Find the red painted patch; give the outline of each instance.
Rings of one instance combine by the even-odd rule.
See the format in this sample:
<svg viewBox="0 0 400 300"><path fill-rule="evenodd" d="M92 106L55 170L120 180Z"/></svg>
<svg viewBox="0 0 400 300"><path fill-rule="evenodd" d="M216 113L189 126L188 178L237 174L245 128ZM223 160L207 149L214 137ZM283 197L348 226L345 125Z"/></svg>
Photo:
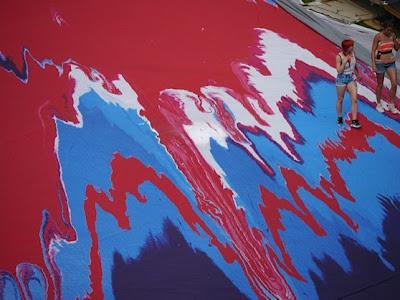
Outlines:
<svg viewBox="0 0 400 300"><path fill-rule="evenodd" d="M192 186L201 211L211 216L230 236L235 254L212 238L216 245L230 262L234 256L239 262L258 296L265 299L265 288L275 296L290 299L294 298L293 293L276 266L273 255L265 249L260 233L248 225L244 211L236 207L232 191L224 187L220 178L199 153L182 129L182 124L189 121L175 111L175 120L169 120L165 112L174 109L158 93L167 88L179 88L197 92L203 85L212 84L227 87L239 95L251 93L235 73L234 63L238 61L254 64L256 38L255 27L267 28L311 51L315 55L333 66L336 47L279 8L260 3L256 5L246 1L198 1L172 0L156 6L150 1L87 1L74 3L63 1L37 1L29 5L24 0L3 2L0 14L0 35L5 42L0 50L6 56L11 58L21 70L23 65L22 49L26 46L36 59L50 58L58 64L70 59L99 70L109 81L121 73L139 95L139 100L144 109L141 114L146 117ZM55 151L56 131L54 117L77 123L71 97L72 82L68 77L68 69L60 77L55 67L47 66L44 70L29 61L29 84L23 84L2 69L0 76L4 112L1 121L1 133L4 138L1 153L1 196L0 211L4 212L0 221L2 238L8 242L2 245L2 268L13 271L19 262L26 261L40 266L49 280L53 276L53 285L49 286L49 298L59 294L59 276L55 265L45 266L42 250L48 254L51 239L55 237L73 241L76 237L70 222L65 194L60 178L59 165ZM94 203L98 203L117 218L122 229L130 225L125 216L125 202L121 200L112 205L105 195L88 186L88 198L85 205L94 245L91 254L93 272L99 272L101 265L96 252L95 216ZM137 165L145 170L153 183L159 184L167 195L171 192L178 193L167 179L142 166ZM205 224L191 212L185 201L182 197L177 205L190 226ZM49 215L45 228L45 250L41 247L39 236L42 220L42 212L46 209ZM116 179L123 186L112 196L120 199L136 185L127 186L128 181ZM349 196L339 178L332 178L332 186ZM99 281L94 280L94 295L101 295ZM294 183L302 180L290 172L286 174ZM111 84L104 85L111 92L118 92ZM337 171L327 161L333 175ZM268 74L268 70L259 65L263 73ZM321 197L321 190L312 190ZM225 125L231 127L227 119ZM266 105L263 110L270 111ZM117 169L125 166L115 165ZM208 235L214 236L204 228ZM326 188L321 180L321 187Z"/></svg>

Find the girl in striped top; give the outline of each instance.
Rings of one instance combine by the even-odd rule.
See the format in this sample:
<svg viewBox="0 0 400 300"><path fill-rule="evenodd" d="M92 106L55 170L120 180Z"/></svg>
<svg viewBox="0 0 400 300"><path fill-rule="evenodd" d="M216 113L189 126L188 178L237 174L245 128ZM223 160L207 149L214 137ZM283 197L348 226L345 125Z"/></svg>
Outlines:
<svg viewBox="0 0 400 300"><path fill-rule="evenodd" d="M376 109L380 112L384 112L385 110L381 103L381 97L383 84L385 73L387 73L391 83L390 94L389 92L390 100L388 108L392 113L400 113L400 112L395 105L395 100L397 88L397 72L395 62L395 55L393 54L393 50L399 51L400 45L393 31L393 26L391 22L387 21L383 23L383 30L374 37L371 54L372 66L373 70L376 72L377 82L376 93L377 105Z"/></svg>

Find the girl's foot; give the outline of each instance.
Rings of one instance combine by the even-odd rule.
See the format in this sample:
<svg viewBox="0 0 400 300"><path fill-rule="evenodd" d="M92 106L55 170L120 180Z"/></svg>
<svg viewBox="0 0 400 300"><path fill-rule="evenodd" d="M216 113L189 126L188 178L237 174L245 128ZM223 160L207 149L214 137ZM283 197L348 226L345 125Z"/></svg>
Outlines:
<svg viewBox="0 0 400 300"><path fill-rule="evenodd" d="M362 127L358 120L356 118L354 121L353 119L350 126L353 128L358 129Z"/></svg>
<svg viewBox="0 0 400 300"><path fill-rule="evenodd" d="M378 103L376 107L376 110L381 113L383 113L385 110L382 105L381 103Z"/></svg>
<svg viewBox="0 0 400 300"><path fill-rule="evenodd" d="M391 103L387 106L389 107L389 111L393 113L394 114L399 114L400 112L395 106L393 103Z"/></svg>
<svg viewBox="0 0 400 300"><path fill-rule="evenodd" d="M344 124L343 123L343 117L338 117L337 119L337 123L340 125Z"/></svg>

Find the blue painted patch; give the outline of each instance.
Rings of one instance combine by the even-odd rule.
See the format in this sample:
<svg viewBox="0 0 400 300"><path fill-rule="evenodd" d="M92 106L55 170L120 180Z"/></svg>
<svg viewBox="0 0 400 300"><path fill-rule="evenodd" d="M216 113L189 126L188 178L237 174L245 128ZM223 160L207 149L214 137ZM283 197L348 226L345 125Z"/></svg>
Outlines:
<svg viewBox="0 0 400 300"><path fill-rule="evenodd" d="M87 227L83 207L86 185L90 184L106 192L111 187L110 176L111 172L110 164L114 152L118 152L127 157L134 156L157 171L168 176L192 203L194 209L222 242L228 242L227 238L220 228L207 216L202 214L197 208L191 187L174 164L170 156L160 144L147 124L133 111L126 111L115 105L109 105L102 101L97 94L91 92L81 97L79 109L83 116L83 128L77 128L57 120L57 127L59 138L59 156L62 172L62 178L65 185L72 217L72 223L78 234L78 242L71 244L61 244L55 260L63 273L62 292L65 298L83 297L89 289L89 253L91 241ZM103 271L103 285L106 298L112 297L111 274L113 252L117 250L125 257L134 257L139 254L139 250L149 233L156 234L160 233L165 218L169 217L184 235L185 239L193 246L205 252L242 292L254 299L254 294L237 263L228 265L215 248L209 246L208 238L204 233L200 236L195 235L182 219L175 208L166 197L150 184L144 184L141 188L142 192L147 195L149 200L147 204L141 204L130 196L128 202L128 211L133 227L131 231L123 231L119 229L114 218L99 208L96 226L99 237ZM81 274L80 281L76 283L76 274Z"/></svg>
<svg viewBox="0 0 400 300"><path fill-rule="evenodd" d="M21 299L17 284L11 274L6 272L0 272L0 299L15 300L19 300Z"/></svg>
<svg viewBox="0 0 400 300"><path fill-rule="evenodd" d="M381 228L383 219L382 207L377 199L377 195L390 193L397 184L400 164L399 150L383 137L379 135L369 139L370 145L377 150L373 153L356 152L357 158L350 163L341 161L336 162L349 189L357 201L353 203L336 194L342 207L360 227L357 233L352 230L322 202L303 190L299 189L299 195L316 218L326 230L327 235L321 238L316 236L307 225L291 213L281 210L283 223L287 230L280 233L294 264L308 282L302 283L289 276L285 276L300 298L315 299L317 295L308 273L310 269L320 275L319 267L315 265L314 257L322 258L329 254L347 273L352 269L338 235L349 236L370 250L377 253L383 259L378 239L383 237ZM273 143L264 136L247 133L248 138L253 142L262 158L270 164L277 175L272 178L265 174L255 162L250 159L245 151L228 141L228 150L212 142L212 154L225 173L227 182L238 194L237 200L238 205L245 208L249 223L263 230L266 239L279 254L259 209L262 202L259 190L259 185L264 185L279 197L293 200L287 189L279 169L281 167L289 168L302 175L311 186L319 186L321 175L329 180L329 174L319 146L327 140L339 142L338 132L342 129L336 123L336 92L334 84L323 81L317 81L310 84L310 99L312 100L313 114L306 113L296 107L288 117L305 141L301 144L293 143L294 149L302 159L302 163L294 162ZM364 103L359 102L359 110L373 121L389 127L399 132L400 126L396 121L384 116ZM344 101L344 116L350 111L350 96L346 95ZM368 190L364 187L368 181ZM387 157L392 158L388 164Z"/></svg>

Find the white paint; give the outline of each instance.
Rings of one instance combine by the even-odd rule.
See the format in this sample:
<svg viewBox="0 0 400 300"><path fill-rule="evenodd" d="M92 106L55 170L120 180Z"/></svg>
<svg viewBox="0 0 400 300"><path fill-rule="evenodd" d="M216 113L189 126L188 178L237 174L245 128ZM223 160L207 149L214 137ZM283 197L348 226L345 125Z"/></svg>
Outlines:
<svg viewBox="0 0 400 300"><path fill-rule="evenodd" d="M72 95L74 107L78 115L79 122L77 125L70 122L65 123L79 127L83 127L83 121L81 113L78 108L80 99L80 97L92 90L99 95L102 100L109 104L117 105L126 110L130 109L139 111L143 108L138 101L138 97L136 93L122 75L118 75L118 79L113 81L112 84L119 90L121 94L112 94L103 87L104 81L101 74L95 71L93 72L94 80L91 80L76 64L70 63L71 70L69 76L75 80L75 84L74 91Z"/></svg>
<svg viewBox="0 0 400 300"><path fill-rule="evenodd" d="M199 99L197 95L191 92L185 90L167 89L162 92L160 96L167 95L179 101L182 109L187 117L191 120L191 125L182 125L185 131L196 147L208 164L212 166L215 171L223 177L225 174L223 170L215 160L211 152L211 146L210 142L213 138L220 146L227 148L226 138L228 138L228 134L219 121L214 115L214 109L208 102L204 101L201 102L201 106L205 111L203 112L198 109L195 103L199 101Z"/></svg>
<svg viewBox="0 0 400 300"><path fill-rule="evenodd" d="M232 114L234 118L235 126L238 130L238 124L253 128L259 128L263 130L263 131L267 131L269 126L262 125L257 122L255 118L243 105L243 104L233 97L226 88L212 86L202 87L201 90L202 94L212 103L212 99L222 100L226 107ZM250 140L242 133L240 141L233 136L228 136L233 140L245 148L255 160L266 168L268 167L261 157L255 151ZM261 112L262 116L267 114L259 107L257 101L256 103L254 99L250 98L248 100L254 103L254 105L258 107L257 111ZM236 116L240 116L240 120L236 119Z"/></svg>

